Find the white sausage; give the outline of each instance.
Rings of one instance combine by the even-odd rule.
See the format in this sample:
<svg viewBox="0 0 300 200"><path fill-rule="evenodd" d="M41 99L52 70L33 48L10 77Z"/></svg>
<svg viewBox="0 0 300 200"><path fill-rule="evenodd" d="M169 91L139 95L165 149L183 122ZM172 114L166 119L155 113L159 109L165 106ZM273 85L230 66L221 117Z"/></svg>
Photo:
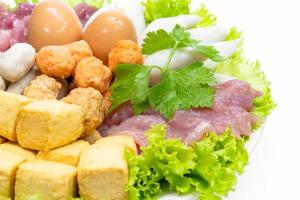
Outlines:
<svg viewBox="0 0 300 200"><path fill-rule="evenodd" d="M174 55L169 65L169 68L173 69L177 69L184 66L191 64L197 61L202 61L202 62L207 59L206 58L200 54L196 52L191 48L183 48L176 50ZM171 49L167 49L160 51L153 54L149 56L146 56L144 60L144 65L147 66L158 66L163 67L171 51ZM157 69L155 69L151 71L150 84L157 83L160 79L160 71Z"/></svg>
<svg viewBox="0 0 300 200"><path fill-rule="evenodd" d="M190 33L191 33L191 38L196 40L201 41L201 44L209 44L211 43L223 41L227 35L228 34L226 29L222 27L218 26L210 26L208 27L191 29L187 31Z"/></svg>
<svg viewBox="0 0 300 200"><path fill-rule="evenodd" d="M177 69L188 65L198 61L203 62L206 67L212 68L218 64L210 60L206 60L207 58L190 48L177 49L170 63L169 68L173 69ZM227 58L231 56L236 51L238 46L240 42L239 38L238 40L219 42L211 44L209 45L216 48L224 58ZM144 65L149 66L158 66L163 67L171 51L171 49L167 49L160 51L153 54L149 56L145 56L144 63ZM150 83L151 84L157 83L160 79L160 71L155 69L151 72Z"/></svg>
<svg viewBox="0 0 300 200"><path fill-rule="evenodd" d="M0 90L3 90L3 92L6 88L6 84L4 79L0 76Z"/></svg>
<svg viewBox="0 0 300 200"><path fill-rule="evenodd" d="M183 28L188 29L196 25L200 20L200 19L198 16L194 15L178 15L180 16L165 18L161 18L154 21L149 24L143 32L141 36L141 40L142 40L146 37L149 32L158 31L156 30L162 29L166 31L167 32L171 32L172 30L176 25L177 24L181 25ZM142 43L142 41L139 42Z"/></svg>
<svg viewBox="0 0 300 200"><path fill-rule="evenodd" d="M241 41L240 39L236 39L238 40L226 41L222 42L218 42L211 45L213 46L219 51L221 56L226 59L227 58L231 57L236 51ZM211 60L208 60L204 62L204 65L208 68L214 68L218 63L215 62Z"/></svg>
<svg viewBox="0 0 300 200"><path fill-rule="evenodd" d="M15 82L17 81L27 73L32 67L35 61L35 57L36 53L34 48L30 45L26 43L19 43L14 45L9 49L5 52L0 54L0 75L5 79L11 82Z"/></svg>
<svg viewBox="0 0 300 200"><path fill-rule="evenodd" d="M8 92L10 92L18 94L23 94L24 89L29 85L30 81L34 79L37 75L37 68L35 67L33 67L29 72L16 82L12 83L11 83L7 89Z"/></svg>

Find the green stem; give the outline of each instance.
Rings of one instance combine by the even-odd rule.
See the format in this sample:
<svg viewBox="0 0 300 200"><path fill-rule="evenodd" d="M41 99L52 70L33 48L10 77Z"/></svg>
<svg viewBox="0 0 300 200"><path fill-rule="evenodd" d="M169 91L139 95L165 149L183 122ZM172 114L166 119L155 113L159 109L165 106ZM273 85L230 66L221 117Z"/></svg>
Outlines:
<svg viewBox="0 0 300 200"><path fill-rule="evenodd" d="M171 51L170 55L169 55L165 65L164 64L163 70L164 72L168 70L169 65L172 59L179 44L179 42L176 42L173 48L172 47L172 51Z"/></svg>

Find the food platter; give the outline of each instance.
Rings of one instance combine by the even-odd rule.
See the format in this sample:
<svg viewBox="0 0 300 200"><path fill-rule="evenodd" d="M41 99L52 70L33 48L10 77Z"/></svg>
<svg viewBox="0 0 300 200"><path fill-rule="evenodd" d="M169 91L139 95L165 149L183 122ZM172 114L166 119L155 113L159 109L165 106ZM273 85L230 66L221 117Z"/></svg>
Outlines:
<svg viewBox="0 0 300 200"><path fill-rule="evenodd" d="M242 174L262 136L266 120L276 105L272 98L270 83L258 63L247 59L244 54L242 32L235 27L224 27L217 22L217 17L204 5L191 0L175 2L171 0L110 0L49 0L37 1L25 0L0 3L0 172L0 197L19 200L63 200L67 199L114 200L167 200L224 199L236 186L238 176Z"/></svg>

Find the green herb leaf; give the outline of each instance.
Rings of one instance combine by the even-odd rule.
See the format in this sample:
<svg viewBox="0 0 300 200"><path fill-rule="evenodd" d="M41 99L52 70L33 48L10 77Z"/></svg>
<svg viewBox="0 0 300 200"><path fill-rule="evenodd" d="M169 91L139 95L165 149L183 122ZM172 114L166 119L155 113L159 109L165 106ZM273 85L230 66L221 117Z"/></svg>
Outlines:
<svg viewBox="0 0 300 200"><path fill-rule="evenodd" d="M204 68L201 63L195 63L195 64L188 66L176 71L167 71L164 76L161 82L150 89L149 96L149 101L151 106L153 107L167 118L170 119L177 110L182 109L186 110L192 107L211 107L213 104L214 89L207 84L215 82L212 72L208 69Z"/></svg>
<svg viewBox="0 0 300 200"><path fill-rule="evenodd" d="M116 79L111 87L111 91L113 95L111 96L112 104L112 109L116 108L123 103L130 100L134 107L135 114L141 113L144 109L146 103L147 106L148 93L149 89L149 80L150 74L152 67L145 66L132 64L123 64L117 66L116 71Z"/></svg>
<svg viewBox="0 0 300 200"><path fill-rule="evenodd" d="M152 32L148 33L146 38L145 38L143 43L142 46L143 54L149 55L161 50L171 48L174 46L175 42L166 31L162 30L158 30L157 32Z"/></svg>

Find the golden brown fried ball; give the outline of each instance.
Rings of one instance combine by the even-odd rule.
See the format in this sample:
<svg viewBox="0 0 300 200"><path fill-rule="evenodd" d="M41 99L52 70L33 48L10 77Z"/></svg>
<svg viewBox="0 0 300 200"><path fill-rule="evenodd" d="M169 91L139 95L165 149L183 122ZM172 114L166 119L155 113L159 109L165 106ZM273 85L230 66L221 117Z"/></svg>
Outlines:
<svg viewBox="0 0 300 200"><path fill-rule="evenodd" d="M88 57L83 59L82 59L77 66L74 71L74 80L73 80L76 87L84 87L82 88L92 87L96 89L102 93L106 92L109 88L112 77L112 73L110 69L102 63L103 62L95 57Z"/></svg>
<svg viewBox="0 0 300 200"><path fill-rule="evenodd" d="M46 46L41 49L37 54L36 59L36 63L38 68L40 72L49 76L55 77L58 78L65 78L71 76L73 71L76 67L76 63L69 49L63 46Z"/></svg>
<svg viewBox="0 0 300 200"><path fill-rule="evenodd" d="M61 85L57 80L46 75L39 75L29 83L29 84L25 89L23 95L33 99L42 100L56 99L60 90L62 86Z"/></svg>
<svg viewBox="0 0 300 200"><path fill-rule="evenodd" d="M137 44L129 40L121 40L119 41L118 41L117 45L109 54L109 60L108 64L110 69L114 72L115 72L115 69L118 64L143 64L144 61L141 49L139 47Z"/></svg>
<svg viewBox="0 0 300 200"><path fill-rule="evenodd" d="M95 129L101 124L104 118L104 114L105 108L103 102L103 97L100 92L94 89L94 88L88 87L90 88L77 88L73 90L69 93L67 97L66 97L61 100L67 103L79 105L82 109L84 113L85 117L84 126L85 124L85 130L83 135L81 136L84 137L88 136L92 134L93 134Z"/></svg>
<svg viewBox="0 0 300 200"><path fill-rule="evenodd" d="M76 64L77 65L83 58L93 56L93 53L89 45L83 40L79 41L78 41L65 45L64 46L68 48Z"/></svg>
<svg viewBox="0 0 300 200"><path fill-rule="evenodd" d="M89 57L93 55L92 51L89 45L84 41L83 40L60 46L46 46L41 49L38 53L36 59L37 64L39 71L50 76L58 78L65 78L71 76L73 71L78 63L85 57Z"/></svg>

